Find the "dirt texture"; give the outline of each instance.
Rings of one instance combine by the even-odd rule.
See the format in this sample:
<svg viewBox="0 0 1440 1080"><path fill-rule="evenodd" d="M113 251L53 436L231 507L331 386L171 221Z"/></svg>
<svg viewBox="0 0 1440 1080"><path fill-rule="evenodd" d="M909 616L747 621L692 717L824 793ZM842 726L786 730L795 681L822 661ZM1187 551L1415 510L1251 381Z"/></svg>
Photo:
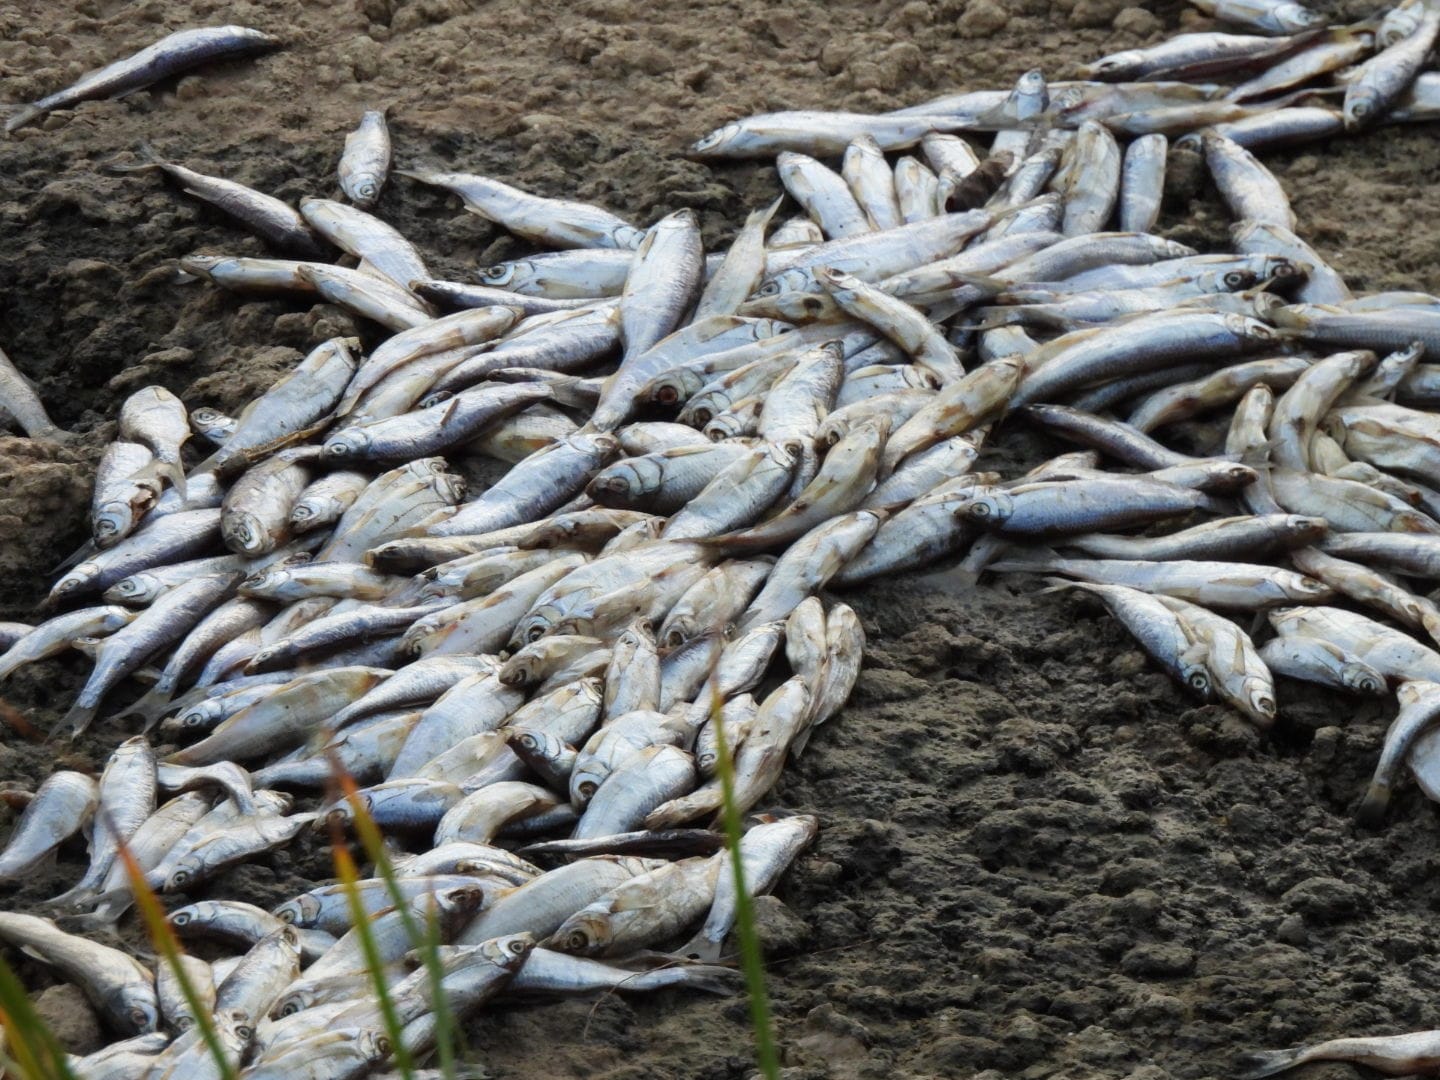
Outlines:
<svg viewBox="0 0 1440 1080"><path fill-rule="evenodd" d="M1359 831L1351 821L1392 709L1282 684L1281 721L1264 735L1220 707L1195 707L1093 602L1027 585L970 587L942 571L850 592L871 641L855 698L787 773L774 801L822 816L822 836L762 910L779 1038L789 1080L937 1077L1197 1078L1229 1075L1237 1052L1344 1034L1440 1028L1435 914L1440 905L1440 818L1415 790L1402 792L1383 831ZM175 259L191 252L264 254L261 243L151 174L104 176L96 168L149 142L164 155L290 199L331 192L342 139L365 108L388 107L398 162L488 173L546 194L594 201L644 224L683 206L696 208L713 245L779 190L771 167L691 163L681 153L692 139L739 114L782 108L885 110L961 89L1000 86L1037 64L1056 79L1087 58L1207 23L1172 3L1127 7L1119 0L912 0L908 3L633 0L238 0L82 0L52 5L0 2L0 65L6 101L30 101L179 27L236 21L283 36L282 52L214 67L117 102L86 103L0 145L0 345L37 383L56 420L85 434L71 447L0 437L0 618L27 618L48 586L50 568L84 538L89 481L125 394L159 382L193 405L238 409L315 342L357 329L333 307L241 298L176 278ZM493 1077L738 1078L753 1074L746 1002L666 994L490 1009L467 1033L475 1057ZM1359 289L1440 289L1440 231L1428 209L1440 156L1433 128L1397 129L1264 155L1290 193L1305 236ZM55 767L98 768L123 733L111 722L74 747L28 742L22 731L48 732L83 679L85 662L71 655L6 683L0 781L33 783ZM394 178L377 211L416 241L440 275L467 280L474 268L527 250L443 193ZM206 894L274 904L330 873L324 847L308 841L217 880ZM1161 231L1207 250L1225 245L1226 211L1181 159ZM78 877L85 853L69 846L58 868L0 896L6 908L28 910ZM1012 471L1060 449L1021 432L1002 431L996 460ZM1362 1071L1332 1064L1295 1073L1303 1080L1354 1078ZM36 993L55 981L41 968L10 955ZM1353 20L1375 9L1349 2L1326 13Z"/></svg>

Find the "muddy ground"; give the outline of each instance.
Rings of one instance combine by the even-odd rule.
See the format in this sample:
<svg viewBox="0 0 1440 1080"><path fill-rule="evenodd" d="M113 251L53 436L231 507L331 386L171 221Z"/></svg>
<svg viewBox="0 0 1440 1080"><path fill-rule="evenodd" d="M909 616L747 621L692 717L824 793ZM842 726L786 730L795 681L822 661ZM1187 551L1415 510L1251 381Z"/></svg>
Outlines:
<svg viewBox="0 0 1440 1080"><path fill-rule="evenodd" d="M778 802L822 815L824 832L767 910L772 990L788 1077L1207 1077L1228 1075L1236 1052L1332 1035L1440 1027L1434 916L1440 905L1440 819L1414 790L1403 793L1385 830L1359 832L1350 819L1383 735L1387 709L1284 686L1278 728L1262 736L1219 707L1197 708L1147 663L1119 628L1082 599L965 585L942 573L853 592L872 645L854 700L781 783ZM487 172L545 193L593 200L643 223L685 205L700 211L708 240L719 242L778 187L767 167L695 164L679 156L686 142L735 115L776 108L889 109L957 89L1000 85L1038 63L1055 78L1083 59L1204 23L1172 3L1127 8L1121 0L1001 0L809 3L564 0L82 1L51 5L0 2L0 96L28 101L177 27L233 21L281 34L285 51L58 116L0 146L0 344L37 383L56 420L86 434L72 449L0 437L0 617L25 617L47 589L47 569L82 540L89 478L125 393L158 382L195 404L238 408L312 344L349 327L334 309L241 299L175 279L174 259L190 252L262 254L261 245L150 175L102 176L95 167L150 142L162 153L288 198L331 193L341 139L364 108L389 106L399 161ZM744 1001L666 995L493 1010L469 1031L479 1059L494 1077L744 1077L752 1070ZM1291 194L1303 234L1359 288L1440 288L1440 231L1427 207L1439 160L1434 129L1388 129L1354 140L1265 155ZM379 207L449 277L524 249L447 197L398 178ZM273 903L327 872L325 852L301 846L221 880L215 893ZM46 731L85 673L73 658L8 683L5 713ZM105 727L75 749L40 748L13 734L0 747L0 781L33 781L60 761L97 766L121 733ZM1162 230L1205 248L1224 244L1224 211L1209 192L1180 187ZM78 876L83 853L69 850L59 871L3 899L24 910ZM1012 432L1000 444L1012 465L1056 450ZM1338 1080L1358 1071L1332 1065L1297 1075ZM1331 13L1354 19L1373 9L1357 1ZM37 989L49 977L23 965Z"/></svg>

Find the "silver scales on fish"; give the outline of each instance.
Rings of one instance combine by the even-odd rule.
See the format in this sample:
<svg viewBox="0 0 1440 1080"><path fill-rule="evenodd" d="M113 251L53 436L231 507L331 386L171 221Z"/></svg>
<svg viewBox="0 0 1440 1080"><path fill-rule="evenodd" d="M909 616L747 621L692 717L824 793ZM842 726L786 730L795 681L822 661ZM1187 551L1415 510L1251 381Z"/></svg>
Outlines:
<svg viewBox="0 0 1440 1080"><path fill-rule="evenodd" d="M694 144L698 159L774 158L783 197L751 214L726 250L707 255L690 209L645 227L591 205L529 193L490 177L414 166L397 172L551 252L481 269L476 283L435 280L421 251L374 212L392 171L385 112L366 112L339 159L340 201L307 197L296 206L142 149L112 173L157 172L268 241L274 258L190 256L180 268L221 288L340 305L376 333L373 348L344 337L323 343L234 418L148 386L126 400L95 480L91 539L56 582L37 625L4 624L0 676L75 648L95 662L60 734L138 720L99 777L59 770L37 787L0 857L0 878L15 880L84 830L90 865L44 917L0 912L0 937L82 986L119 1042L70 1065L78 1078L199 1075L196 1004L174 977L97 939L132 907L131 871L172 902L171 927L229 945L225 960L183 962L222 1051L243 1076L369 1076L395 1053L368 980L388 982L411 1059L431 1053L438 1033L425 972L410 971L408 922L428 914L442 935L443 986L462 1019L498 996L685 987L729 993L738 981L723 959L737 901L717 820L724 801L716 767L729 747L739 810L761 807L786 765L846 702L863 660L862 621L832 593L889 574L959 560L952 580L1025 573L1099 600L1187 690L1268 729L1284 707L1275 674L1399 703L1359 818L1378 826L1406 773L1440 799L1440 611L1422 589L1440 575L1440 420L1440 298L1412 291L1357 296L1303 239L1283 187L1255 155L1267 147L1440 117L1440 73L1428 72L1440 11L1409 0L1363 24L1336 27L1291 1L1195 0L1223 27L1100 58L1066 83L1029 71L1011 88L960 93L885 114L778 112L730 123ZM356 825L339 771L393 849L396 879L317 887L268 911L222 897L225 871L309 832ZM7 131L88 98L124 93L207 60L274 46L266 34L227 26L178 33L12 115ZM1203 254L1157 234L1170 158L1202 161L1234 219L1232 252ZM1327 1057L1405 1073L1440 1059L1440 1032L1352 1039L1254 1056L1253 1077ZM753 817L739 849L750 890L768 890L818 831L815 816L771 811ZM975 469L988 439L1022 425L1078 447L1015 477ZM34 438L64 438L19 370L1 362L0 407ZM1211 420L1212 441L1187 453L1156 439L1195 417ZM372 972L351 916L358 901L383 970ZM150 686L135 704L117 708L114 690L139 678Z"/></svg>

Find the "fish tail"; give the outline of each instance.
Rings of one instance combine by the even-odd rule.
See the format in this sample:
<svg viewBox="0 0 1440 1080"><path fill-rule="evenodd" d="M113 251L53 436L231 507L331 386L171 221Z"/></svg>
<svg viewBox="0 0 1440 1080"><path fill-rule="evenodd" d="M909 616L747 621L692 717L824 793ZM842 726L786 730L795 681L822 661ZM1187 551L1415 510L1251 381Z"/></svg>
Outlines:
<svg viewBox="0 0 1440 1080"><path fill-rule="evenodd" d="M7 135L32 122L46 111L34 105L25 105L8 112L5 123L4 129Z"/></svg>
<svg viewBox="0 0 1440 1080"><path fill-rule="evenodd" d="M73 553L51 569L50 573L54 575L62 573L72 568L97 553L99 549L92 539L84 543Z"/></svg>
<svg viewBox="0 0 1440 1080"><path fill-rule="evenodd" d="M1371 828L1379 826L1383 821L1391 795L1390 786L1377 782L1372 782L1357 811L1357 820L1363 826Z"/></svg>
<svg viewBox="0 0 1440 1080"><path fill-rule="evenodd" d="M1274 1051L1257 1051L1244 1054L1236 1061L1237 1080L1259 1080L1290 1068L1299 1063L1303 1053L1303 1047Z"/></svg>
<svg viewBox="0 0 1440 1080"><path fill-rule="evenodd" d="M95 717L97 710L96 706L83 704L77 701L70 709L57 727L53 729L47 739L47 743L59 737L59 730L67 724L70 728L69 738L73 739L77 738L87 730Z"/></svg>
<svg viewBox="0 0 1440 1080"><path fill-rule="evenodd" d="M158 684L124 711L123 716L135 716L143 719L144 723L141 734L147 734L154 729L171 708L174 693Z"/></svg>
<svg viewBox="0 0 1440 1080"><path fill-rule="evenodd" d="M674 951L674 955L690 960L702 961L704 963L688 970L705 971L704 965L714 964L720 960L722 942L708 938L703 929L681 947Z"/></svg>
<svg viewBox="0 0 1440 1080"><path fill-rule="evenodd" d="M139 163L130 164L114 162L105 162L98 166L99 171L106 174L125 174L146 171L158 168L163 168L167 163L163 157L147 142L142 140L138 143L136 152L141 159Z"/></svg>

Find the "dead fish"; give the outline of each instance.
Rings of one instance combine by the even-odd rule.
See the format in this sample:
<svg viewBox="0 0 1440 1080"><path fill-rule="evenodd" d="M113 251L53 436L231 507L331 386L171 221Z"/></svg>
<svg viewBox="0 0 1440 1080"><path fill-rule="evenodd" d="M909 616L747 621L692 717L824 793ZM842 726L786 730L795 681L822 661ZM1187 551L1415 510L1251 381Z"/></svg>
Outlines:
<svg viewBox="0 0 1440 1080"><path fill-rule="evenodd" d="M4 352L0 349L0 413L9 418L32 438L44 438L63 443L73 437L72 433L58 427L49 417L30 380L23 375Z"/></svg>
<svg viewBox="0 0 1440 1080"><path fill-rule="evenodd" d="M1404 1076L1430 1071L1440 1064L1440 1031L1422 1031L1402 1035L1340 1038L1286 1050L1252 1052L1242 1056L1237 1065L1245 1071L1240 1074L1246 1080L1257 1080L1312 1061L1335 1060L1363 1065L1389 1075Z"/></svg>
<svg viewBox="0 0 1440 1080"><path fill-rule="evenodd" d="M278 47L281 43L279 39L256 30L234 25L191 29L174 32L129 57L87 74L73 85L21 108L7 119L5 130L10 133L54 110L67 108L86 100L123 95L204 63Z"/></svg>
<svg viewBox="0 0 1440 1080"><path fill-rule="evenodd" d="M363 115L357 128L346 135L344 147L337 169L339 183L346 196L363 209L371 208L378 200L387 178L391 161L391 142L384 110L368 110Z"/></svg>
<svg viewBox="0 0 1440 1080"><path fill-rule="evenodd" d="M159 170L178 184L187 193L220 209L275 248L308 259L325 259L328 250L298 211L283 201L232 180L207 175L166 160L151 146L142 142L140 149L142 163L129 165L110 163L103 167L107 173L126 173Z"/></svg>

